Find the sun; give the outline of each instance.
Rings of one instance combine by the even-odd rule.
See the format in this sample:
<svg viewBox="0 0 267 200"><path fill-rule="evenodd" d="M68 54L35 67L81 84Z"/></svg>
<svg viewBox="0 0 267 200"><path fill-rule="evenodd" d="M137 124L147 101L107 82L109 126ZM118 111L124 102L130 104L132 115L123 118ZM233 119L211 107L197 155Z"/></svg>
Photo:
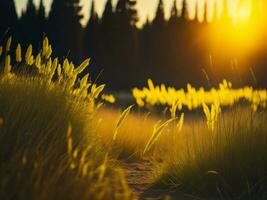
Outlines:
<svg viewBox="0 0 267 200"><path fill-rule="evenodd" d="M239 24L243 24L249 22L251 17L251 5L248 3L242 3L244 4L239 4L236 8L234 13L233 16L234 23L238 25Z"/></svg>
<svg viewBox="0 0 267 200"><path fill-rule="evenodd" d="M243 7L239 9L237 16L238 20L243 21L248 21L250 18L251 12L250 14L250 9L247 7Z"/></svg>

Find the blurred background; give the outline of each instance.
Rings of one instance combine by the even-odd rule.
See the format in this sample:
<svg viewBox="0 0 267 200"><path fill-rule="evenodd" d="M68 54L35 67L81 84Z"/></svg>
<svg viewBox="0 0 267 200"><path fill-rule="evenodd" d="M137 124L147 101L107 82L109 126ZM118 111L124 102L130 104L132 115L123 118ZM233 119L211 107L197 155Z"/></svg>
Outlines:
<svg viewBox="0 0 267 200"><path fill-rule="evenodd" d="M267 45L266 41L267 33L266 2L261 0L150 0L39 0L0 0L0 43L4 44L8 36L12 35L16 42L20 42L24 50L29 43L33 44L35 54L39 51L43 37L48 36L53 46L53 56L61 58L71 58L75 64L79 64L84 58L91 57L91 65L88 69L92 76L92 81L103 82L110 88L118 91L131 89L136 86L140 87L146 85L146 81L149 77L157 84L163 83L178 88L185 87L188 82L197 87L201 86L208 87L213 86L225 79L233 82L235 86L253 85L258 88L267 88Z"/></svg>

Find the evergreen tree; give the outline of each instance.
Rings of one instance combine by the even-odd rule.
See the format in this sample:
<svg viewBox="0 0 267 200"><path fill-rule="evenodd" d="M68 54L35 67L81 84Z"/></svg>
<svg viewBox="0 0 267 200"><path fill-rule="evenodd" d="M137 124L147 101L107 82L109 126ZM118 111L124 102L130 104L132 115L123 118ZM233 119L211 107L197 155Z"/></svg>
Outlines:
<svg viewBox="0 0 267 200"><path fill-rule="evenodd" d="M137 12L136 7L136 0L118 0L118 2L116 8L116 13L122 24L122 25L135 27L138 20Z"/></svg>
<svg viewBox="0 0 267 200"><path fill-rule="evenodd" d="M182 3L181 18L184 20L188 20L188 15L189 17L188 12L188 7L187 0L183 0Z"/></svg>
<svg viewBox="0 0 267 200"><path fill-rule="evenodd" d="M36 19L37 13L36 7L35 6L33 2L33 0L28 0L27 5L26 11L22 17L23 17L30 21L30 19Z"/></svg>
<svg viewBox="0 0 267 200"><path fill-rule="evenodd" d="M174 0L173 2L173 6L171 10L171 15L169 20L170 24L175 24L177 22L178 16L177 1L178 0Z"/></svg>
<svg viewBox="0 0 267 200"><path fill-rule="evenodd" d="M85 36L84 51L84 56L87 57L91 57L91 64L93 65L92 68L96 68L97 64L96 64L98 59L97 58L98 54L100 50L99 48L100 40L99 42L100 37L99 26L99 19L98 15L95 10L95 1L93 0L91 6L90 17L87 24L85 28L85 33L84 38Z"/></svg>
<svg viewBox="0 0 267 200"><path fill-rule="evenodd" d="M208 4L207 0L205 0L204 7L203 21L204 23L208 23Z"/></svg>
<svg viewBox="0 0 267 200"><path fill-rule="evenodd" d="M42 33L46 32L46 19L45 8L43 2L43 0L41 0L39 6L38 10L38 14L37 14L39 22L38 22L39 24L40 34L44 34Z"/></svg>
<svg viewBox="0 0 267 200"><path fill-rule="evenodd" d="M113 70L117 67L116 57L117 47L118 46L115 41L116 41L116 26L117 28L115 14L113 10L112 0L107 0L107 1L104 8L100 25L100 31L98 36L99 38L99 45L98 43L99 53L98 51L99 57L98 62L97 64L104 67L104 72L102 75L104 80L109 84L110 78L110 76L116 75Z"/></svg>
<svg viewBox="0 0 267 200"><path fill-rule="evenodd" d="M37 14L37 10L33 2L33 0L28 0L26 10L27 11L23 12L19 22L20 32L19 30L20 37L20 41L21 41L23 46L25 46L29 44L29 43L32 44L35 49L34 48L35 52L39 46L40 45L38 45L41 39L41 38L39 30L39 22Z"/></svg>
<svg viewBox="0 0 267 200"><path fill-rule="evenodd" d="M36 28L38 29L36 33L38 34L39 43L40 42L41 42L43 38L47 33L47 20L46 16L45 9L44 5L43 0L40 0L39 9L38 7L37 14L37 22L38 20ZM41 45L42 44L38 45L41 46Z"/></svg>
<svg viewBox="0 0 267 200"><path fill-rule="evenodd" d="M158 73L159 74L151 74L151 77L156 81L160 81L162 75L164 78L166 68L163 67L168 64L169 60L167 60L170 52L169 45L169 39L173 36L169 36L170 31L169 30L166 25L165 17L164 4L162 0L159 0L157 9L155 17L152 22L151 29L151 49L150 56L151 60L150 73L155 70L155 67L157 69ZM169 27L174 30L175 26L173 25Z"/></svg>
<svg viewBox="0 0 267 200"><path fill-rule="evenodd" d="M94 0L93 0L91 6L90 17L86 27L85 28L85 41L86 48L85 46L86 54L88 54L91 56L93 56L93 53L97 51L97 41L99 24L99 20L98 15L95 11L95 4Z"/></svg>
<svg viewBox="0 0 267 200"><path fill-rule="evenodd" d="M132 79L124 80L125 82L118 79L117 86L121 88L128 84L133 86L134 79L136 80L135 76L137 69L137 65L138 57L137 53L138 45L138 34L137 30L136 25L138 18L136 7L136 0L118 0L115 11L114 28L113 47L115 60L114 58L114 64L116 64L113 69L114 75L115 73L117 77L119 74L123 74L123 76L127 76L128 73L132 74Z"/></svg>
<svg viewBox="0 0 267 200"><path fill-rule="evenodd" d="M196 1L195 4L195 12L194 21L195 23L199 23L199 8L198 1Z"/></svg>
<svg viewBox="0 0 267 200"><path fill-rule="evenodd" d="M82 8L80 5L80 0L54 0L51 6L51 10L50 11L48 24L49 28L48 32L56 51L59 56L70 56L75 62L80 61L82 48L81 42L82 34L82 27L80 21L83 17L81 13Z"/></svg>
<svg viewBox="0 0 267 200"><path fill-rule="evenodd" d="M159 1L155 17L153 21L153 25L157 26L161 27L159 26L164 26L165 22L165 18L164 5L162 0L159 0Z"/></svg>
<svg viewBox="0 0 267 200"><path fill-rule="evenodd" d="M17 23L17 15L15 7L14 0L0 0L0 21L1 19L0 28L0 39L2 39L2 38L6 32L10 30L8 29L11 29L10 35L14 33L14 28L16 27Z"/></svg>
<svg viewBox="0 0 267 200"><path fill-rule="evenodd" d="M106 26L112 25L110 23L114 22L113 21L114 16L112 4L112 0L107 0L102 16L102 24L104 24Z"/></svg>

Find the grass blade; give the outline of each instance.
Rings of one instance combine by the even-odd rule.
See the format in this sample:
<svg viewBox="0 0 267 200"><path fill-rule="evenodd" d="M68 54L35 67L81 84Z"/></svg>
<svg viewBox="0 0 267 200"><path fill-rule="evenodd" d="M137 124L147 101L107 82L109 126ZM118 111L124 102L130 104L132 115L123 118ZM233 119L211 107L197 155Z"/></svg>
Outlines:
<svg viewBox="0 0 267 200"><path fill-rule="evenodd" d="M157 123L154 127L154 129L152 135L149 140L145 147L144 151L143 152L144 155L147 151L151 150L150 149L153 145L158 139L160 136L162 132L171 122L175 120L175 119L172 118L172 119L167 120L167 121L160 125Z"/></svg>
<svg viewBox="0 0 267 200"><path fill-rule="evenodd" d="M129 114L131 110L134 105L129 106L127 109L125 109L119 118L119 120L118 120L115 128L113 134L113 140L116 140L117 135L118 131L118 130L121 126L124 121Z"/></svg>

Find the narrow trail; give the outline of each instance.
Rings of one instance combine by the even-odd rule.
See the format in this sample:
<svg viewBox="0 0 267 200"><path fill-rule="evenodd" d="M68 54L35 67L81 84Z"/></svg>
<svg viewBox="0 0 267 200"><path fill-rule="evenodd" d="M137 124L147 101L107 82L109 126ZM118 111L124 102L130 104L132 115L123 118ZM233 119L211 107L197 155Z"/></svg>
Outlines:
<svg viewBox="0 0 267 200"><path fill-rule="evenodd" d="M170 192L161 190L159 189L153 189L150 187L152 183L151 182L150 178L153 168L153 164L148 160L143 160L138 162L132 163L123 163L121 166L125 174L126 180L129 186L135 195L139 197L140 200L162 200L166 199L165 197L169 195L172 196L173 200L191 200L194 198L190 197L182 195L177 196L177 195L174 196L170 195Z"/></svg>
<svg viewBox="0 0 267 200"><path fill-rule="evenodd" d="M139 196L140 198L149 187L150 183L149 178L149 176L152 171L152 165L149 161L145 160L143 160L137 163L123 163L122 168L124 171L127 182L130 188L131 188L135 195Z"/></svg>
<svg viewBox="0 0 267 200"><path fill-rule="evenodd" d="M153 169L153 164L148 160L143 160L136 163L124 163L122 166L123 171L124 169L125 176L128 184L136 196L137 195L140 199L141 200L158 200L165 199L163 198L167 195L166 192L165 192L158 190L152 189L150 188L151 184L151 180L149 179Z"/></svg>

